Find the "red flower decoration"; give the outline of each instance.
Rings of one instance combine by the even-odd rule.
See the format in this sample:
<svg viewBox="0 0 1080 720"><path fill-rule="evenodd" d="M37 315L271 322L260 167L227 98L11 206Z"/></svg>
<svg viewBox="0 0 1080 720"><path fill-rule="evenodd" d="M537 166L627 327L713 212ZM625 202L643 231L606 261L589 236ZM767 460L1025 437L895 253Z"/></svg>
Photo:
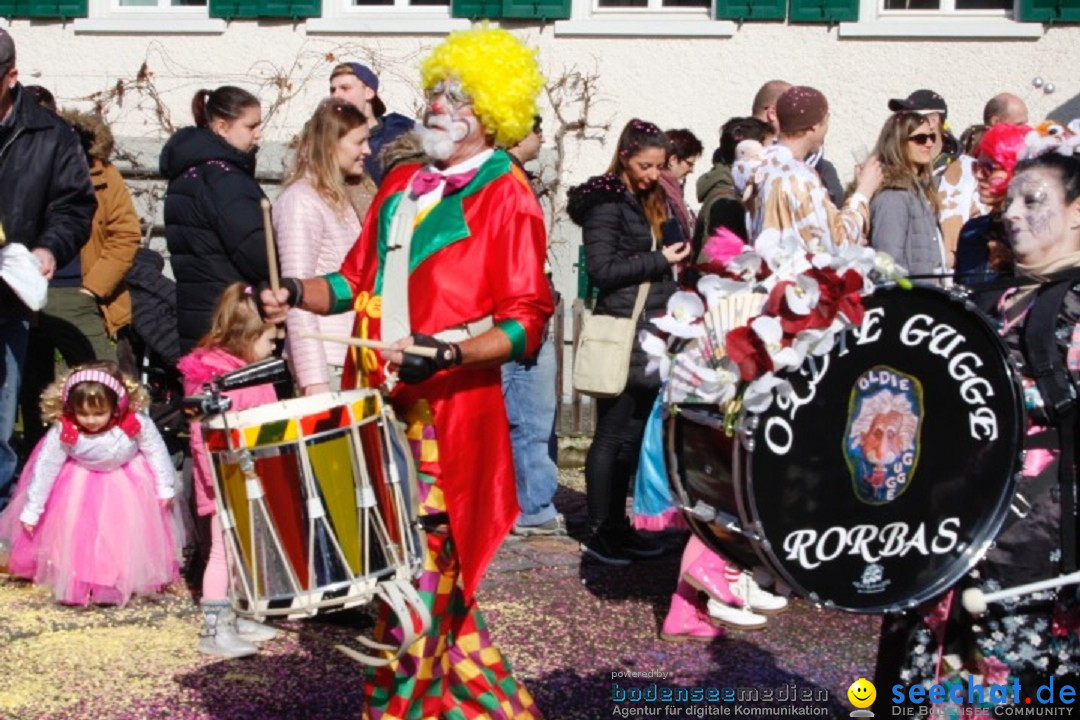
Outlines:
<svg viewBox="0 0 1080 720"><path fill-rule="evenodd" d="M786 302L786 289L797 284L793 281L781 281L774 286L765 305L763 314L778 317L785 336L784 345L789 346L792 338L798 333L809 327L815 327L813 310L810 314L799 314L792 311Z"/></svg>
<svg viewBox="0 0 1080 720"><path fill-rule="evenodd" d="M755 332L748 326L741 326L726 333L725 342L726 351L731 360L739 366L740 378L745 381L752 381L765 374L774 371L774 366L765 345Z"/></svg>

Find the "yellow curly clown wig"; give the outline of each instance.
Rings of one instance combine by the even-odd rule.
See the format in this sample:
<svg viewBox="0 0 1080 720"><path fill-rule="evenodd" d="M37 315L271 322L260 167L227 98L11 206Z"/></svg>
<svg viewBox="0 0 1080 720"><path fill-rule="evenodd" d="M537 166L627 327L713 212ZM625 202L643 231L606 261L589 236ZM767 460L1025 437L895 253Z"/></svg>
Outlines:
<svg viewBox="0 0 1080 720"><path fill-rule="evenodd" d="M536 98L546 82L538 67L536 53L508 31L484 26L452 33L421 63L421 77L424 89L428 89L449 78L456 78L473 103L474 112L499 146L510 147L528 135L533 125L533 118L537 113Z"/></svg>

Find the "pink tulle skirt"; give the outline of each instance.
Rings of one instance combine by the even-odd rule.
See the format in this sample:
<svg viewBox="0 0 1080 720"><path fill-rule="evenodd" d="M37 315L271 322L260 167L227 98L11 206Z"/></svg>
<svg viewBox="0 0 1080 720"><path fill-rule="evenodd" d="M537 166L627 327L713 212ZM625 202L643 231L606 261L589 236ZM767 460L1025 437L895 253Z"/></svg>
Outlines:
<svg viewBox="0 0 1080 720"><path fill-rule="evenodd" d="M125 604L132 595L154 593L178 578L178 568L168 512L160 507L153 473L141 453L120 469L109 472L89 471L70 459L63 465L33 535L26 533L18 518L26 503L29 481L38 456L36 448L25 468L12 501L0 517L0 540L9 550L8 571L12 574L52 588L56 601L69 604Z"/></svg>

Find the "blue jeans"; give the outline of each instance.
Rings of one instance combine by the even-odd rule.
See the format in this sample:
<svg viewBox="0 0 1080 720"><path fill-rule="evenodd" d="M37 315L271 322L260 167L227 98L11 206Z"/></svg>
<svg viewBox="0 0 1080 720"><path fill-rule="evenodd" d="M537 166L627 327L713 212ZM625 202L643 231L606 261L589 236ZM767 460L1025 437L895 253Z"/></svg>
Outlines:
<svg viewBox="0 0 1080 720"><path fill-rule="evenodd" d="M17 456L11 445L18 404L19 389L22 365L25 357L29 327L28 321L23 319L0 319L0 382L0 508L6 504L14 476L17 463Z"/></svg>
<svg viewBox="0 0 1080 720"><path fill-rule="evenodd" d="M544 341L535 360L505 363L502 367L503 390L511 433L518 499L521 511L518 521L519 525L538 525L554 519L557 513L552 501L558 485L557 446L554 429L556 412L556 358L554 345L550 336Z"/></svg>

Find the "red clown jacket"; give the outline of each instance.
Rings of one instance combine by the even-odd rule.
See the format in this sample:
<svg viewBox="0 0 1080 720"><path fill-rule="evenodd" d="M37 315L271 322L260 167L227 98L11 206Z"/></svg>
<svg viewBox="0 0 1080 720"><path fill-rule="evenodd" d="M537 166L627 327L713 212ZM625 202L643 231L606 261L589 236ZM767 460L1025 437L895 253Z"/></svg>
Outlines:
<svg viewBox="0 0 1080 720"><path fill-rule="evenodd" d="M542 212L524 174L503 150L496 150L461 191L443 198L416 222L410 248L409 306L412 331L430 335L487 317L510 338L513 360L535 353L541 344L544 327L553 310L553 299L543 271L547 245ZM431 408L438 449L437 461L421 456L419 471L439 475L460 562L466 600L471 599L492 557L511 528L518 513L513 462L499 364L459 366L416 385L397 384L391 398L402 412L425 399ZM337 312L353 307L357 313L354 336L380 340L382 280L390 222L419 165L395 168L384 180L371 207L359 239L343 263L340 273L328 276ZM373 351L351 352L342 386L379 386L383 380L384 365Z"/></svg>

